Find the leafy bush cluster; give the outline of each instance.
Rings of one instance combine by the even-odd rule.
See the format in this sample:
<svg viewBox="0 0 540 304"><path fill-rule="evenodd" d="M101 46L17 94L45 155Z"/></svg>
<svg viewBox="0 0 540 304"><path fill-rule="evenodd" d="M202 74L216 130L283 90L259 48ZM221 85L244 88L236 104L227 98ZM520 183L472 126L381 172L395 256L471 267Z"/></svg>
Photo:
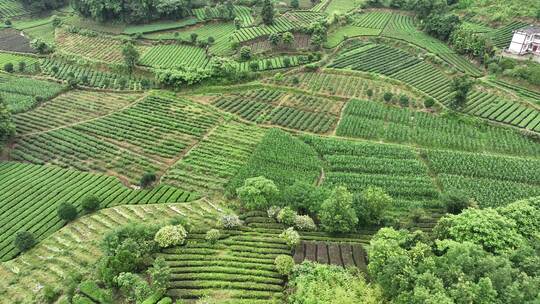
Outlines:
<svg viewBox="0 0 540 304"><path fill-rule="evenodd" d="M165 248L184 244L187 237L187 232L183 226L179 225L168 225L159 229L159 230L155 235L154 239L161 248Z"/></svg>

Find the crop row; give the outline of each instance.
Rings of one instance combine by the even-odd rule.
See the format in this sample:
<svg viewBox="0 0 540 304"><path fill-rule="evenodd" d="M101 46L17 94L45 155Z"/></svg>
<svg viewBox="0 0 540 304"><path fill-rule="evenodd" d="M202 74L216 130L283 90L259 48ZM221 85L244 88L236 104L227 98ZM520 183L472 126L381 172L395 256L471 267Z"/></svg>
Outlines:
<svg viewBox="0 0 540 304"><path fill-rule="evenodd" d="M488 35L491 39L494 45L495 46L502 49L508 47L513 35L513 31L524 27L530 24L518 21L513 21L495 30L491 31Z"/></svg>
<svg viewBox="0 0 540 304"><path fill-rule="evenodd" d="M14 113L18 113L26 111L38 104L38 100L43 100L50 99L65 89L63 86L57 83L33 79L31 78L10 76L6 75L0 75L0 96L2 96L6 102L9 109Z"/></svg>
<svg viewBox="0 0 540 304"><path fill-rule="evenodd" d="M254 62L257 63L257 67L255 71L260 71L277 69L293 67L304 64L309 63L309 61L306 56L300 55L294 56L277 56L264 59L257 59L244 62L240 62L237 64L240 71L252 71L254 70L252 66ZM288 58L288 62L286 65L286 58Z"/></svg>
<svg viewBox="0 0 540 304"><path fill-rule="evenodd" d="M46 59L42 64L42 73L65 81L69 80L72 77L79 82L80 85L106 89L139 90L143 89L143 80L140 78L127 77L119 74L101 71L68 63L63 61ZM148 86L153 86L153 81L147 79ZM58 69L57 73L52 69Z"/></svg>
<svg viewBox="0 0 540 304"><path fill-rule="evenodd" d="M221 190L231 177L235 175L239 168L244 165L253 150L264 134L263 130L256 127L241 123L232 121L221 125L205 138L183 158L169 169L163 178L163 182L170 184L181 186L189 190L196 190L200 192L217 191Z"/></svg>
<svg viewBox="0 0 540 304"><path fill-rule="evenodd" d="M57 49L64 54L78 56L91 60L103 62L111 64L119 64L123 62L122 47L122 42L118 40L100 36L94 37L74 33L70 33L66 31L59 31L56 36Z"/></svg>
<svg viewBox="0 0 540 304"><path fill-rule="evenodd" d="M487 125L480 125L470 122L463 122L451 117L443 117L421 112L416 112L406 109L393 108L380 103L354 100L347 104L343 117L336 131L338 135L367 138L395 142L414 144L426 147L452 149L467 151L488 151L519 155L538 155L540 147L531 140L514 131Z"/></svg>
<svg viewBox="0 0 540 304"><path fill-rule="evenodd" d="M29 13L23 6L22 3L16 0L3 0L0 4L0 18L4 19L5 18L23 15Z"/></svg>
<svg viewBox="0 0 540 304"><path fill-rule="evenodd" d="M61 95L37 108L32 111L15 115L14 119L17 129L18 134L22 134L39 131L43 131L76 123L80 121L96 118L121 109L127 106L142 96L133 94L118 94L94 92L75 91L71 91Z"/></svg>
<svg viewBox="0 0 540 304"><path fill-rule="evenodd" d="M361 27L377 29L384 29L389 21L393 18L394 14L389 12L376 11L374 12L365 13L354 16L354 21L351 23L356 26Z"/></svg>
<svg viewBox="0 0 540 304"><path fill-rule="evenodd" d="M204 49L195 46L187 45L170 44L168 45L157 45L150 48L148 50L140 59L139 64L156 68L176 68L181 67L200 68L204 68L208 65L209 60Z"/></svg>
<svg viewBox="0 0 540 304"><path fill-rule="evenodd" d="M101 199L101 207L123 204L138 204L151 203L182 202L194 199L196 196L182 190L166 186L161 186L151 190L135 191L126 188L115 178L102 175L97 175L47 166L40 166L5 162L0 165L0 175L3 182L0 188L0 197L5 203L0 208L0 259L5 260L13 257L17 252L12 243L12 237L17 231L24 230L30 231L40 240L62 227L64 223L57 217L56 206L63 202L73 203L81 212L80 201L87 195L94 195Z"/></svg>

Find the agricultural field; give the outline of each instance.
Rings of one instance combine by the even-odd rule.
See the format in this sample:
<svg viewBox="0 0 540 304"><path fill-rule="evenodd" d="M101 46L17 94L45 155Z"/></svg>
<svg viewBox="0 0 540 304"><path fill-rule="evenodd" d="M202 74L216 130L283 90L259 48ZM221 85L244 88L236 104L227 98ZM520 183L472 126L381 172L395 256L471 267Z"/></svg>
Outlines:
<svg viewBox="0 0 540 304"><path fill-rule="evenodd" d="M4 100L8 108L13 113L18 113L27 111L34 107L42 101L52 98L64 91L65 87L58 83L22 77L13 76L4 74L0 74L0 95Z"/></svg>
<svg viewBox="0 0 540 304"><path fill-rule="evenodd" d="M273 304L420 303L537 303L540 277L537 237L540 226L540 93L537 64L505 52L515 30L538 23L537 6L522 0L448 1L286 0L236 1L0 0L0 277L0 304L211 304Z"/></svg>

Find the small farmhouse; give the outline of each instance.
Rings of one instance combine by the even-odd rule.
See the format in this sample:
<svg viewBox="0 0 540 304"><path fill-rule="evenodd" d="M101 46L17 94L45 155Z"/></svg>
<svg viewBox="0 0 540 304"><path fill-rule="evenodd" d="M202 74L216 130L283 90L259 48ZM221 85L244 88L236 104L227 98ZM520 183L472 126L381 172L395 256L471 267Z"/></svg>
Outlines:
<svg viewBox="0 0 540 304"><path fill-rule="evenodd" d="M531 25L514 31L512 40L508 49L508 52L520 55L529 54L540 56L540 26L533 26Z"/></svg>

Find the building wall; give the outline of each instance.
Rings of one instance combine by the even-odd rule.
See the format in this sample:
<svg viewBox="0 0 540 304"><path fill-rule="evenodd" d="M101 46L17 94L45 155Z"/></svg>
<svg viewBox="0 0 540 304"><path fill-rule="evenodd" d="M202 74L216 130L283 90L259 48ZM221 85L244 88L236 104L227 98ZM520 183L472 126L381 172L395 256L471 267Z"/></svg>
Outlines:
<svg viewBox="0 0 540 304"><path fill-rule="evenodd" d="M527 50L527 46L525 45L527 37L527 35L523 33L516 32L513 36L512 40L508 49L509 52L514 53L521 54Z"/></svg>

